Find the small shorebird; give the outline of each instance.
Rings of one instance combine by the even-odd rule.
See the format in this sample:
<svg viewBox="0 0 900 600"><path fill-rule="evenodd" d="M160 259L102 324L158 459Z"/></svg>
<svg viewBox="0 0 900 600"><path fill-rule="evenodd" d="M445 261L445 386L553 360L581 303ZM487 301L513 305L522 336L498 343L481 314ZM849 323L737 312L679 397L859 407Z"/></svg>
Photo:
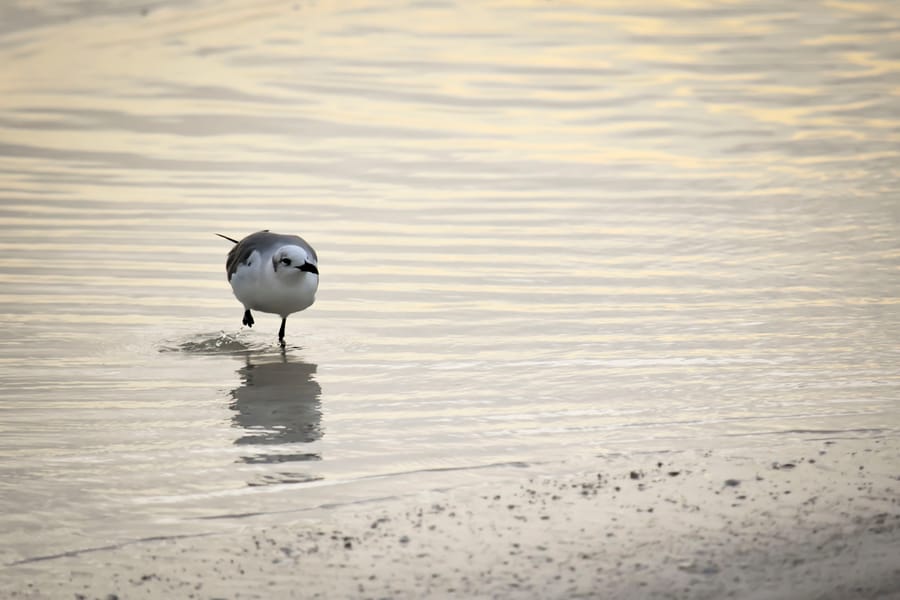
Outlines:
<svg viewBox="0 0 900 600"><path fill-rule="evenodd" d="M217 235L236 244L228 254L226 261L227 277L235 296L244 306L243 324L251 328L255 322L250 310L278 314L282 319L278 340L284 345L286 319L291 314L306 309L314 302L319 280L316 251L299 236L273 233L263 230L249 235L239 241L221 234Z"/></svg>

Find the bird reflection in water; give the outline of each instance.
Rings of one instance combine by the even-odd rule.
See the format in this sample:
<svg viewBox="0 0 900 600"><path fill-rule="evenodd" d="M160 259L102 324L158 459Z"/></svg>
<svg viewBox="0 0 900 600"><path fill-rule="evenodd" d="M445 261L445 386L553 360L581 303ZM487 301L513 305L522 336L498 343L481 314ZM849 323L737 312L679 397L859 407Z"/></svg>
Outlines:
<svg viewBox="0 0 900 600"><path fill-rule="evenodd" d="M244 366L237 371L242 385L229 392L232 399L230 407L235 413L232 424L243 431L243 435L235 440L236 445L252 447L258 451L241 458L242 462L252 464L290 463L321 460L321 456L317 451L289 452L274 452L272 446L286 444L312 444L322 438L321 411L321 386L313 379L318 365L296 360L291 360L284 354L275 360L259 358L255 362L248 353ZM266 473L249 485L267 485L277 483L295 483L312 481L321 478L311 474L291 471L279 471Z"/></svg>

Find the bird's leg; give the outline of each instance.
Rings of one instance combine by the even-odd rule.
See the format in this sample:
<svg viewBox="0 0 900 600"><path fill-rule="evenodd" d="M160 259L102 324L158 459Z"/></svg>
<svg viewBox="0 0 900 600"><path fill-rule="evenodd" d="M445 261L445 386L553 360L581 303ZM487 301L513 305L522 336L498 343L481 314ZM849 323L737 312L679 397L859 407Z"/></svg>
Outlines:
<svg viewBox="0 0 900 600"><path fill-rule="evenodd" d="M242 324L252 328L255 322L253 317L249 309L246 309L244 314Z"/></svg>
<svg viewBox="0 0 900 600"><path fill-rule="evenodd" d="M286 318L285 316L282 320L281 325L279 331L279 340L282 345L286 344L284 338L285 334Z"/></svg>

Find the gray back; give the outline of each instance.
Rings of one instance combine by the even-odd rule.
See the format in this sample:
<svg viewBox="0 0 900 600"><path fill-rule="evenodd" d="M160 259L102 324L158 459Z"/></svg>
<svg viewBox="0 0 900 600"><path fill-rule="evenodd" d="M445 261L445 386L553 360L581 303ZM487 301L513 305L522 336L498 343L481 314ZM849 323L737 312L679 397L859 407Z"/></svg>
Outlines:
<svg viewBox="0 0 900 600"><path fill-rule="evenodd" d="M241 240L229 251L226 261L227 277L229 281L239 265L245 264L254 251L259 251L263 258L273 253L279 248L286 245L295 245L304 248L314 263L317 263L317 255L315 251L304 239L299 236L273 233L268 230L264 230L248 235Z"/></svg>

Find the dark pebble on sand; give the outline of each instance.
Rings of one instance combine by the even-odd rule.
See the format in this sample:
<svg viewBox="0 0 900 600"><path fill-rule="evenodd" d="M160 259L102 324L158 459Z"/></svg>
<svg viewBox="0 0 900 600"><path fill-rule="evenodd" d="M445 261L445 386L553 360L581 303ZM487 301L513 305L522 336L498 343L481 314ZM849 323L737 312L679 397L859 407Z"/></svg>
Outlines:
<svg viewBox="0 0 900 600"><path fill-rule="evenodd" d="M734 479L727 479L725 482L725 486L731 487L735 487L739 485L740 485L740 480Z"/></svg>

